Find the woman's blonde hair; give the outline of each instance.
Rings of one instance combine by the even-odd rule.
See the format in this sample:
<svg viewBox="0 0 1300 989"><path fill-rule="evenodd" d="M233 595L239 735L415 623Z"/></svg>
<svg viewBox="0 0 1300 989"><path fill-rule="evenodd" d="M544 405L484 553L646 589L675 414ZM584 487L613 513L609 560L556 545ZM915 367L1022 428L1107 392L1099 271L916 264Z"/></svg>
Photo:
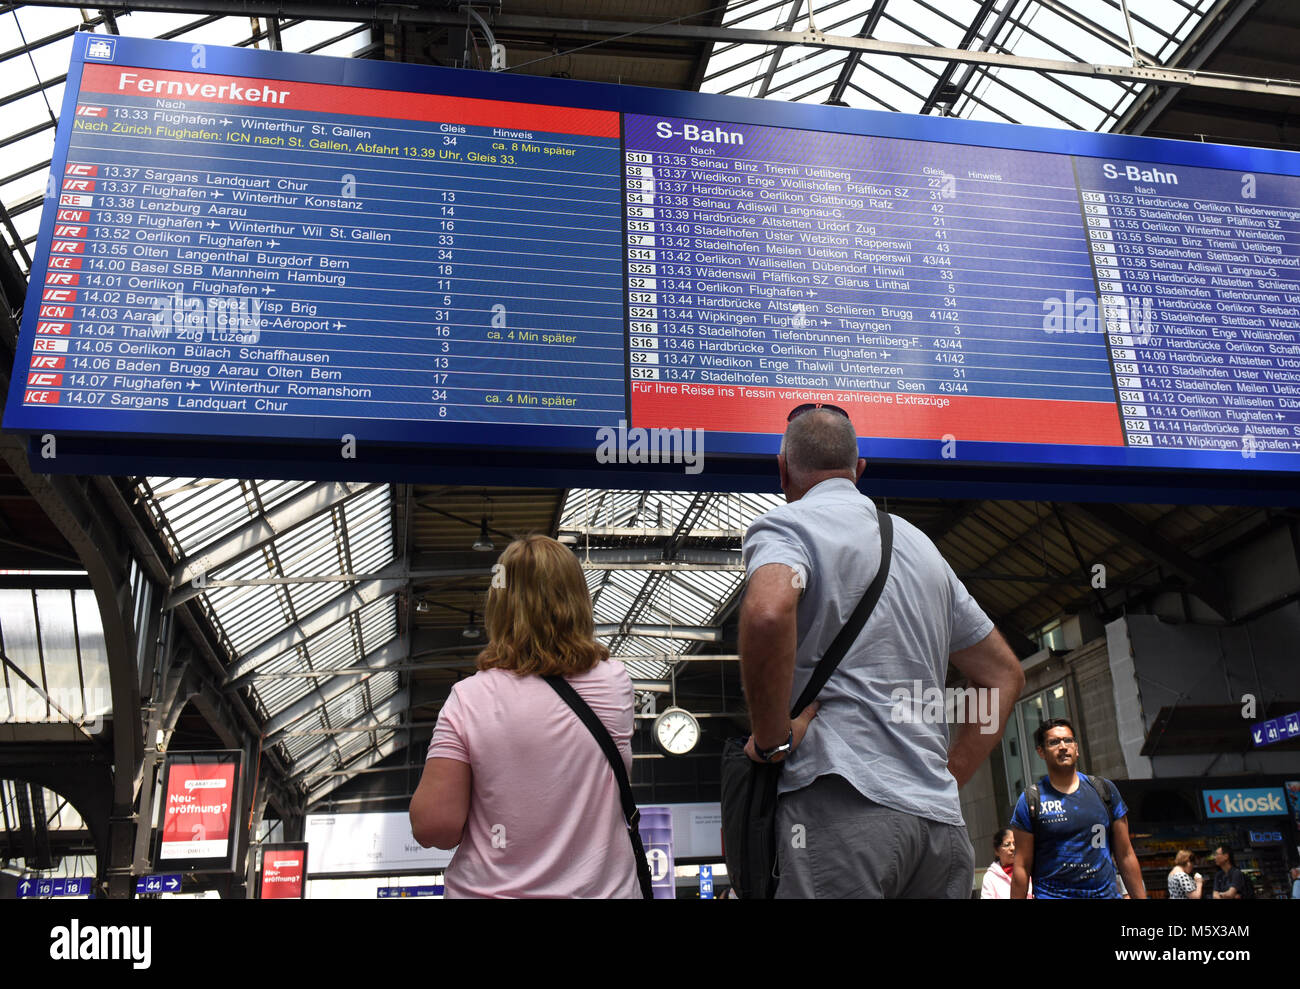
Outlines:
<svg viewBox="0 0 1300 989"><path fill-rule="evenodd" d="M1178 851L1175 857L1175 866L1183 866L1193 859L1193 854L1188 850L1184 849Z"/></svg>
<svg viewBox="0 0 1300 989"><path fill-rule="evenodd" d="M595 641L591 598L580 566L573 552L548 536L535 534L513 541L502 553L487 600L484 623L490 640L477 658L478 669L506 669L520 675L570 675L585 672L610 656L607 648Z"/></svg>

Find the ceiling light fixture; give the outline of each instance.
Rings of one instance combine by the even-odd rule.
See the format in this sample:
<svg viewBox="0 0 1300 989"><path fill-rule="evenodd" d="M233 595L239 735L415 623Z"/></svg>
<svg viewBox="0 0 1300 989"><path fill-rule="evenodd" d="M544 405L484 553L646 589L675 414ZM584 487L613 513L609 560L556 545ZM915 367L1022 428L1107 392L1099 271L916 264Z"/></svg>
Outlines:
<svg viewBox="0 0 1300 989"><path fill-rule="evenodd" d="M482 518L479 535L472 547L474 551L485 552L493 551L495 547L489 536L488 529L488 521L485 514Z"/></svg>

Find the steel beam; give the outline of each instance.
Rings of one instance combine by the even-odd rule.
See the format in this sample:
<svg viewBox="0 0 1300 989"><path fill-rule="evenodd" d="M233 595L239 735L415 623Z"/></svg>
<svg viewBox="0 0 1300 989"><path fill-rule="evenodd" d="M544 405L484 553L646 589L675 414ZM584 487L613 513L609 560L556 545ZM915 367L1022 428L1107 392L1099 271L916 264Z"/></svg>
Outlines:
<svg viewBox="0 0 1300 989"><path fill-rule="evenodd" d="M1182 576L1190 585L1188 589L1226 619L1232 620L1229 592L1219 571L1202 563L1171 543L1155 535L1147 525L1117 506L1085 503L1072 503L1064 506L1070 513L1080 516L1125 541L1128 545L1149 555L1151 559Z"/></svg>
<svg viewBox="0 0 1300 989"><path fill-rule="evenodd" d="M1100 64L1020 56L997 52L974 51L810 32L786 32L671 23L661 24L523 15L500 14L494 20L496 29L534 31L552 34L559 30L606 36L639 36L707 42L809 47L846 51L852 53L935 60L1182 87L1196 87L1300 97L1300 81L1205 73L1168 67ZM377 3L364 9L317 3L284 3L273 0L143 0L132 5L135 10L208 13L214 12L240 16L292 16L324 20L354 20L366 13L373 19L456 26L463 22L459 15L448 10L402 4ZM78 0L37 0L36 6L80 8Z"/></svg>
<svg viewBox="0 0 1300 989"><path fill-rule="evenodd" d="M226 685L228 689L238 689L247 684L250 673L310 640L315 635L344 620L367 605L399 591L407 585L402 576L403 564L399 561L382 572L391 575L382 579L363 581L335 596L289 627L247 650L233 665L227 674Z"/></svg>
<svg viewBox="0 0 1300 989"><path fill-rule="evenodd" d="M407 744L400 733L376 749L359 757L343 769L347 770L358 770L368 768L388 757ZM306 801L307 808L321 800L325 795L353 777L352 774L325 778L322 783L310 791Z"/></svg>
<svg viewBox="0 0 1300 989"><path fill-rule="evenodd" d="M347 674L368 676L377 672L396 666L409 655L409 645L406 640L400 638L391 640L362 659L364 665L345 671L319 671L323 677L335 677L327 683L318 683L313 691L267 721L263 728L266 744L274 744L284 731L303 718L327 704L342 693L356 685L357 681Z"/></svg>
<svg viewBox="0 0 1300 989"><path fill-rule="evenodd" d="M406 714L410 706L410 691L403 690L377 705L373 710L365 712L347 724L347 728L359 728L381 731L401 729L401 725L382 725L383 720ZM295 761L291 779L301 780L310 776L315 767L332 754L342 752L342 748L334 737L329 737L316 747L307 751Z"/></svg>
<svg viewBox="0 0 1300 989"><path fill-rule="evenodd" d="M92 486L68 475L37 475L30 468L22 438L13 435L0 437L0 455L40 504L47 515L81 559L93 586L103 629L114 716L114 768L113 809L109 824L109 868L110 896L129 896L134 786L143 758L142 729L140 721L139 673L136 664L136 631L132 625L133 606L128 578L127 552L120 534L108 521Z"/></svg>
<svg viewBox="0 0 1300 989"><path fill-rule="evenodd" d="M193 553L174 567L171 576L171 590L166 607L170 607L203 593L204 588L190 583L196 578L239 560L300 525L313 520L352 498L374 489L375 485L344 482L324 482L313 486Z"/></svg>
<svg viewBox="0 0 1300 989"><path fill-rule="evenodd" d="M1169 62L1189 70L1196 70L1208 60L1237 28L1249 12L1259 5L1260 0L1219 0L1215 7L1205 15L1172 57ZM1112 129L1116 133L1142 135L1168 107L1179 91L1171 87L1156 97L1159 87L1154 84L1147 87L1131 104Z"/></svg>

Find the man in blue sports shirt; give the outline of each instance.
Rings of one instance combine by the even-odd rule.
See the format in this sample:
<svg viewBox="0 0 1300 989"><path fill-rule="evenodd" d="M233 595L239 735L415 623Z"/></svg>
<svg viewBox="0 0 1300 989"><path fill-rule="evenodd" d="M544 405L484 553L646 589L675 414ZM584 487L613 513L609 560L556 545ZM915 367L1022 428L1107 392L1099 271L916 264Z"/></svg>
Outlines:
<svg viewBox="0 0 1300 989"><path fill-rule="evenodd" d="M1096 785L1110 789L1110 812L1097 787L1077 773L1079 747L1070 721L1058 718L1044 721L1035 732L1036 749L1049 771L1038 783L1039 801L1036 821L1031 818L1027 796L1022 792L1010 823L1015 835L1016 855L1013 870L1011 898L1024 900L1031 875L1036 899L1099 898L1120 899L1116 878L1117 865L1132 898L1147 898L1139 863L1130 843L1126 807L1116 787L1108 781L1096 778Z"/></svg>

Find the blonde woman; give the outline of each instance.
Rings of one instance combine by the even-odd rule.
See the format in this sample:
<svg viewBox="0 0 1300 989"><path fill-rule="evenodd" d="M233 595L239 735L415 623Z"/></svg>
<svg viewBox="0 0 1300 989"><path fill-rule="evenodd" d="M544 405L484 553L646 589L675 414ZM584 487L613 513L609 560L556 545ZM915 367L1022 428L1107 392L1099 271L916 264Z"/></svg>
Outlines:
<svg viewBox="0 0 1300 989"><path fill-rule="evenodd" d="M1167 877L1168 899L1202 899L1203 879L1201 873L1192 874L1194 863L1194 855L1188 850L1184 849L1177 852L1174 865Z"/></svg>
<svg viewBox="0 0 1300 989"><path fill-rule="evenodd" d="M503 567L488 594L484 623L490 640L477 659L478 673L454 686L440 713L422 777L409 809L413 835L423 847L458 848L445 874L446 897L557 897L638 898L642 895L612 767L588 728L542 676L561 674L598 717L611 736L630 776L634 694L626 668L595 641L591 598L574 553L548 536L534 535L511 543L499 559Z"/></svg>

